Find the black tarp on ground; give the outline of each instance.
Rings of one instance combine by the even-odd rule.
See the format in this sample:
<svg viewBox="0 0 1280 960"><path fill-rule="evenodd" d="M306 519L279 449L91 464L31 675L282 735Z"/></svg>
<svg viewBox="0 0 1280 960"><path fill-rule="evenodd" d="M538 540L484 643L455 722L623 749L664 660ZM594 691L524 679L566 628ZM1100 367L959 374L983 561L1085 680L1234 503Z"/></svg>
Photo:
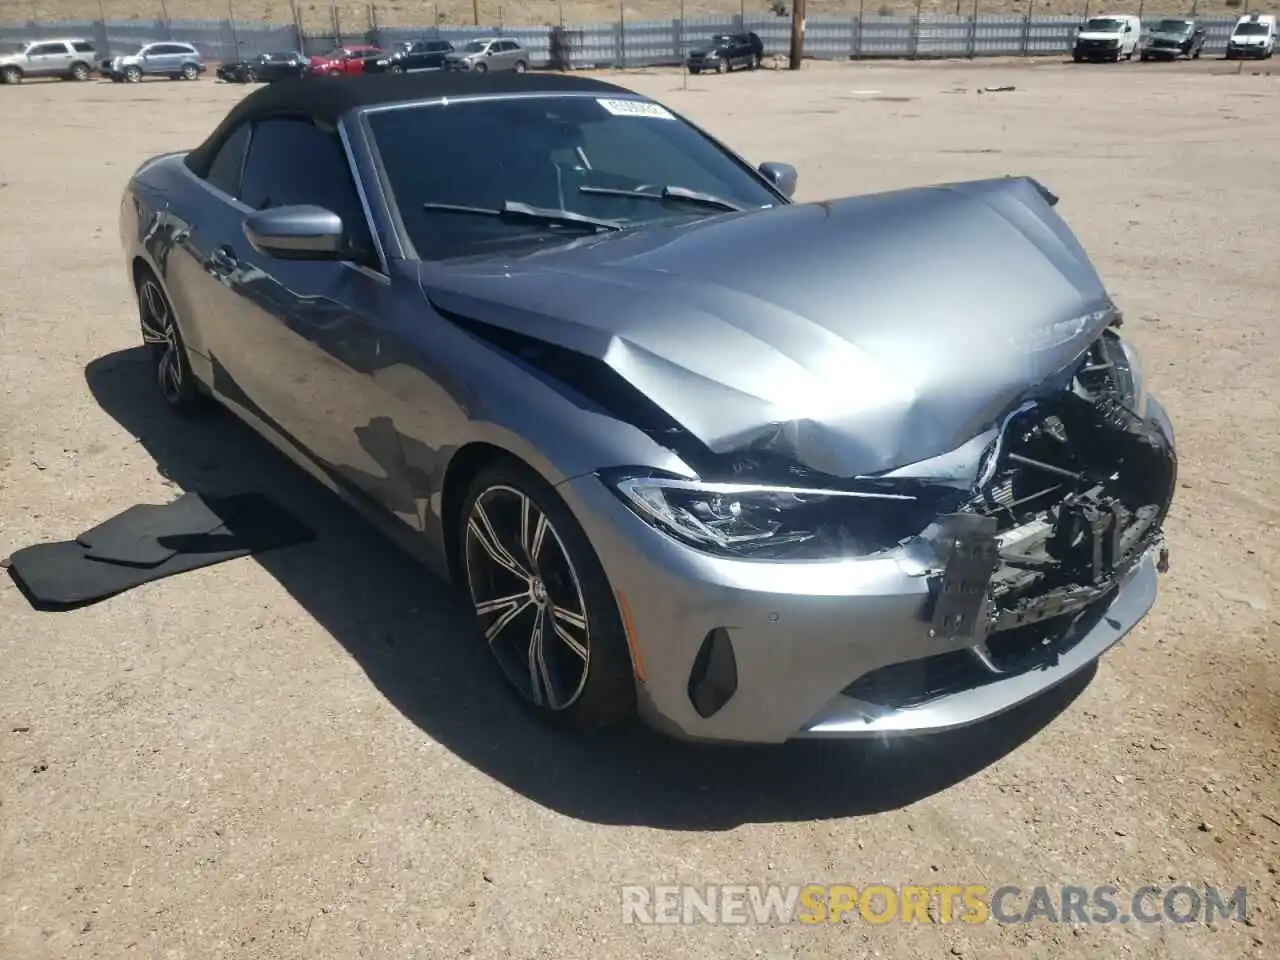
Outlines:
<svg viewBox="0 0 1280 960"><path fill-rule="evenodd" d="M252 493L218 496L189 492L167 505L136 505L77 537L74 541L33 545L16 551L9 559L9 573L36 610L65 610L85 606L148 582L254 553L312 541L315 533L265 495Z"/></svg>

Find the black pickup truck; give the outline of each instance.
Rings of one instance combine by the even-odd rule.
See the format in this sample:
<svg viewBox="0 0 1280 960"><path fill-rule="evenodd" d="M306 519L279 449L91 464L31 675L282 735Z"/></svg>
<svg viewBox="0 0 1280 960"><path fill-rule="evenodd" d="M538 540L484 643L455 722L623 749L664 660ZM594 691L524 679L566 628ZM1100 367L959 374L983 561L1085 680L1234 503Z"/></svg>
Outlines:
<svg viewBox="0 0 1280 960"><path fill-rule="evenodd" d="M687 58L686 65L690 73L697 74L705 70L726 73L738 67L756 69L761 63L764 53L763 44L759 36L753 32L736 34L718 34L691 50Z"/></svg>

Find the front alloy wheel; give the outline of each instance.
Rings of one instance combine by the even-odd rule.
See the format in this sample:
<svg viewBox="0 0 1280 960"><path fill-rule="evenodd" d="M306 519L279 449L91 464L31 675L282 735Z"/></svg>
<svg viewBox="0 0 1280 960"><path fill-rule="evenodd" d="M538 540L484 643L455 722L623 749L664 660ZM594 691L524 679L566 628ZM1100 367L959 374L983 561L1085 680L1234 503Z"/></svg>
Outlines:
<svg viewBox="0 0 1280 960"><path fill-rule="evenodd" d="M142 72L137 66L128 66L123 72L123 78L125 82L132 83L137 83L141 81L142 77Z"/></svg>
<svg viewBox="0 0 1280 960"><path fill-rule="evenodd" d="M148 350L158 386L167 405L178 412L186 412L198 406L201 396L187 358L185 346L175 321L172 308L158 281L152 276L145 276L139 284L138 297L142 338Z"/></svg>
<svg viewBox="0 0 1280 960"><path fill-rule="evenodd" d="M458 562L482 636L500 669L525 702L543 717L584 729L608 726L629 718L635 711L635 682L623 628L602 568L582 531L555 492L524 467L501 462L482 471L473 482L463 505Z"/></svg>

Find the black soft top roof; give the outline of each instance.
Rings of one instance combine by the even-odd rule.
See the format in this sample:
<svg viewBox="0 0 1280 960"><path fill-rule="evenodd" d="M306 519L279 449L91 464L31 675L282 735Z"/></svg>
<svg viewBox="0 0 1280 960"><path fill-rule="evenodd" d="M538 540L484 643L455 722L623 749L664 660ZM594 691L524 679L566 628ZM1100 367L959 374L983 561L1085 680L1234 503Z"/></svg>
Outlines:
<svg viewBox="0 0 1280 960"><path fill-rule="evenodd" d="M187 155L185 163L198 176L205 177L218 149L234 130L246 122L281 116L309 118L322 123L336 124L343 115L356 108L395 102L492 94L549 93L568 92L631 93L615 85L585 77L553 73L524 73L508 72L479 74L468 72L441 71L421 73L360 75L342 78L286 79L261 88L240 101L202 144Z"/></svg>

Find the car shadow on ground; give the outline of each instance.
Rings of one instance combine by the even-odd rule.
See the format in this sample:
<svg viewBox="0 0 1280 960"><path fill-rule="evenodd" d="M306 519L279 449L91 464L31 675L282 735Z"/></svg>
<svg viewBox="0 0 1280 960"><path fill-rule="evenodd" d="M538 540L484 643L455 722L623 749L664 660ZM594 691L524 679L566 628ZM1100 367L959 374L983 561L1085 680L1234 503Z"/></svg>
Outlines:
<svg viewBox="0 0 1280 960"><path fill-rule="evenodd" d="M1009 753L1054 719L1088 684L1095 671L1087 670L1041 697L994 720L950 734L891 741L802 741L776 746L704 746L676 742L641 729L599 738L573 738L537 722L514 701L452 594L345 505L231 415L220 410L194 419L177 419L161 403L144 350L139 347L104 356L86 367L86 382L100 406L146 448L160 472L182 490L218 494L258 491L276 499L319 532L313 544L265 553L254 558L348 651L384 696L424 732L488 775L547 808L587 821L695 830L725 830L746 822L793 821L864 815L901 807L960 782Z"/></svg>

